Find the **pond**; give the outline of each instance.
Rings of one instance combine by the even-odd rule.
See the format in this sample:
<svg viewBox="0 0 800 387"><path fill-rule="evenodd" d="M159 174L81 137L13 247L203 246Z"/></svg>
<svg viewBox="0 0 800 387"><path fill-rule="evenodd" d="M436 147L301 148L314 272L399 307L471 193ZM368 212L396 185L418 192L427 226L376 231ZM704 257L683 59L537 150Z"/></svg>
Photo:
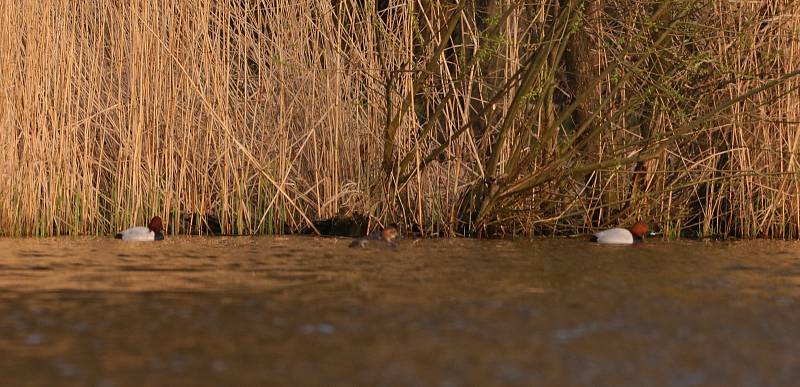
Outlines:
<svg viewBox="0 0 800 387"><path fill-rule="evenodd" d="M607 385L687 386L704 385L748 386L793 385L800 375L800 243L761 241L715 243L650 241L642 246L602 246L576 239L500 241L464 240L404 240L397 250L357 250L347 248L349 239L298 237L178 237L155 243L135 243L99 238L0 239L0 376L14 385L74 386L356 386L584 386Z"/></svg>

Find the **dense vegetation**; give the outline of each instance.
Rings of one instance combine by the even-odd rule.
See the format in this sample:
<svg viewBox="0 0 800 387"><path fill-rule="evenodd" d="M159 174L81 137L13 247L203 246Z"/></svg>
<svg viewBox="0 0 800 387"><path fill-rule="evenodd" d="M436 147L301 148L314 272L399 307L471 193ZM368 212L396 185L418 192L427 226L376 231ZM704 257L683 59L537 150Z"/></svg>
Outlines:
<svg viewBox="0 0 800 387"><path fill-rule="evenodd" d="M5 235L103 234L161 214L172 232L189 231L212 215L226 233L294 232L309 227L313 220L361 213L378 222L397 222L435 235L492 235L574 233L644 219L669 234L796 237L800 234L799 109L797 70L800 66L800 6L792 0L717 1L569 0L384 1L196 0L177 2L139 0L131 2L50 0L0 3L0 145L2 149L0 228Z"/></svg>

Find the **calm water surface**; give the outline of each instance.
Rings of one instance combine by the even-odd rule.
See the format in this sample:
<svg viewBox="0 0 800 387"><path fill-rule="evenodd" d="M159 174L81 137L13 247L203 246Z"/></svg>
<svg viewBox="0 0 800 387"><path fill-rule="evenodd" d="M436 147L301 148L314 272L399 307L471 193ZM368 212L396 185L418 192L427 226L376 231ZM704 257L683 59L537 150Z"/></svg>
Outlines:
<svg viewBox="0 0 800 387"><path fill-rule="evenodd" d="M800 371L800 243L758 241L735 243L657 242L638 247L602 247L579 240L501 241L451 240L405 241L397 251L347 249L348 240L302 237L219 238L182 237L158 243L133 243L107 239L0 239L0 378L9 386L433 386L747 386L798 385Z"/></svg>

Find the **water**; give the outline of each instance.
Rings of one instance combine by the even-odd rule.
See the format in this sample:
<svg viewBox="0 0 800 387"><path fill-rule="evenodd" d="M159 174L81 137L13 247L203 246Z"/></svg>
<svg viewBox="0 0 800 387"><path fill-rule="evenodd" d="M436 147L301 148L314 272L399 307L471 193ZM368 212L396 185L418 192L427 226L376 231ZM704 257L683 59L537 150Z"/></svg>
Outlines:
<svg viewBox="0 0 800 387"><path fill-rule="evenodd" d="M224 238L182 237L158 243L134 243L105 239L0 239L0 376L4 385L25 386L483 386L619 386L752 386L795 385L800 376L800 244L762 241L734 243L657 242L638 247L597 246L581 240L496 241L456 240L404 241L398 250L348 250L348 240L304 237Z"/></svg>

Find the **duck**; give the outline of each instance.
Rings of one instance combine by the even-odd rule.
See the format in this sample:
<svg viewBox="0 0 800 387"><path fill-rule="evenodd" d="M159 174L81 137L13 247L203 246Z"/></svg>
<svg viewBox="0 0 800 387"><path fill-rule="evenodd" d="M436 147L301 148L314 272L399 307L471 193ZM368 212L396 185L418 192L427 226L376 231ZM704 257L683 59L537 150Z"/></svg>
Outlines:
<svg viewBox="0 0 800 387"><path fill-rule="evenodd" d="M133 241L156 241L163 240L164 236L162 232L163 226L161 218L159 216L155 216L150 220L148 227L135 227L129 228L116 234L115 238L118 239Z"/></svg>
<svg viewBox="0 0 800 387"><path fill-rule="evenodd" d="M643 236L648 233L649 229L648 225L646 223L639 221L630 228L629 229L621 228L614 228L598 232L599 233L594 234L591 240L601 244L631 244L643 242Z"/></svg>
<svg viewBox="0 0 800 387"><path fill-rule="evenodd" d="M396 248L396 240L399 235L399 231L396 225L392 224L385 227L379 232L375 232L365 237L355 239L348 247L355 248L382 247Z"/></svg>

